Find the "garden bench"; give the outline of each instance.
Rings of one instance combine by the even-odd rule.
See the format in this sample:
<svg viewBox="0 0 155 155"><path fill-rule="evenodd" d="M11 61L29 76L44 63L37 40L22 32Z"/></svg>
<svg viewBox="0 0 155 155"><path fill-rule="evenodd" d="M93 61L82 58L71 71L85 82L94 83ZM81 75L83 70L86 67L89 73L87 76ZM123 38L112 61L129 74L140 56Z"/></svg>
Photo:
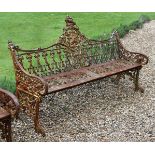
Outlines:
<svg viewBox="0 0 155 155"><path fill-rule="evenodd" d="M10 142L12 141L11 124L11 119L18 116L19 104L17 99L16 96L9 92L0 88L0 128L2 131L2 138L5 139L6 139L6 141Z"/></svg>
<svg viewBox="0 0 155 155"><path fill-rule="evenodd" d="M109 40L93 40L86 38L86 36L81 33L78 27L71 17L67 17L65 21L66 22L66 26L63 31L63 33L58 40L57 43L50 46L46 48L40 48L32 50L24 50L15 45L10 41L8 44L9 49L10 49L14 65L15 72L16 78L16 94L18 98L22 108L33 118L35 124L35 128L36 132L41 133L45 136L45 133L39 122L39 107L43 96L66 89L67 89L86 83L115 75L116 81L118 81L126 75L130 76L131 80L133 80L135 87L135 91L139 90L143 93L143 89L139 85L138 81L139 77L139 71L141 70L142 66L148 63L148 57L142 54L130 52L125 49L122 44L116 31L112 34Z"/></svg>

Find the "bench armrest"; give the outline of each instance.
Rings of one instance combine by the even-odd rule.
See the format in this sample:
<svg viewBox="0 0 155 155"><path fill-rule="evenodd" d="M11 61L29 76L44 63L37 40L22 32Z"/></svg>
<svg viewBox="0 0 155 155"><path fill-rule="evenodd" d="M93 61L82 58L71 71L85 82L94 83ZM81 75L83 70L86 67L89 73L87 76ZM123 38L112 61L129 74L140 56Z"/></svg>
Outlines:
<svg viewBox="0 0 155 155"><path fill-rule="evenodd" d="M46 82L41 78L37 76L32 75L28 73L24 70L21 68L15 68L17 69L16 74L16 82L17 90L18 88L22 90L22 89L26 91L30 92L34 94L38 94L42 95L47 94L48 90L48 86Z"/></svg>
<svg viewBox="0 0 155 155"><path fill-rule="evenodd" d="M119 50L121 53L120 52L120 57L126 60L135 62L136 63L143 64L141 65L146 65L147 64L149 59L148 58L146 55L140 53L132 52L129 51L125 49L123 45L120 40L118 33L115 33L118 45Z"/></svg>
<svg viewBox="0 0 155 155"><path fill-rule="evenodd" d="M0 88L0 102L2 103L2 107L10 113L12 117L16 117L18 115L19 109L19 104L17 99L15 95L11 93L10 92Z"/></svg>
<svg viewBox="0 0 155 155"><path fill-rule="evenodd" d="M37 76L29 74L27 71L26 72L20 63L19 63L16 57L16 51L17 53L16 45L15 47L12 43L8 43L10 44L8 45L11 52L12 57L14 65L16 79L16 83L17 91L18 89L27 91L34 94L38 94L43 95L47 93L48 91L48 86L46 82L41 78Z"/></svg>

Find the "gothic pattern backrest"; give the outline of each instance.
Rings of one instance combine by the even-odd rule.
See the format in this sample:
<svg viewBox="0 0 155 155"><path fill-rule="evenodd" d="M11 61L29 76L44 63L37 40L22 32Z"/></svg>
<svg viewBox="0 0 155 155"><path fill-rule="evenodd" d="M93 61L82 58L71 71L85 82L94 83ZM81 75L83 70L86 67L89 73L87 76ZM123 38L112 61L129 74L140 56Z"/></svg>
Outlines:
<svg viewBox="0 0 155 155"><path fill-rule="evenodd" d="M118 48L117 43L115 32L113 33L112 34L110 39L108 40L97 41L86 38L86 36L81 33L78 26L76 24L71 17L67 16L65 22L66 22L66 26L63 31L63 33L60 37L58 42L63 44L73 49L74 49L74 55L76 55L76 61L77 65L79 60L80 60L79 65L86 66L91 64L105 62L109 60L116 59L119 57L119 52ZM83 58L82 59L82 60L79 59ZM74 59L73 61L75 61Z"/></svg>
<svg viewBox="0 0 155 155"><path fill-rule="evenodd" d="M120 52L118 47L117 40L115 34L112 34L111 38L107 40L98 41L96 40L87 40L87 41L82 43L79 47L78 51L81 51L81 53L88 53L86 54L88 59L87 58L87 62L89 65L94 64L103 63L108 61L115 60L120 58Z"/></svg>
<svg viewBox="0 0 155 155"><path fill-rule="evenodd" d="M24 69L25 70L31 74L32 74L36 75L40 77L48 76L54 74L55 74L73 69L73 62L72 62L68 59L73 56L71 50L65 46L60 44L55 44L51 46L43 49L39 48L35 50L23 50L19 48L16 48L16 54L17 60Z"/></svg>

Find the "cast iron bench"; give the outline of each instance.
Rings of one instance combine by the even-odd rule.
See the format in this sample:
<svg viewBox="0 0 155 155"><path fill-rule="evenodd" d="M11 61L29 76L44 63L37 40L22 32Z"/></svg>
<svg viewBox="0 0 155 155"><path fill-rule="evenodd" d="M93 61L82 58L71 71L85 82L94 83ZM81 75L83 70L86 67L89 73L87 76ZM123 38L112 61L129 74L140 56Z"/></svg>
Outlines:
<svg viewBox="0 0 155 155"><path fill-rule="evenodd" d="M19 104L17 99L16 96L9 92L5 90L0 88L0 128L2 131L2 135L1 137L7 141L10 142L12 141L11 122L11 119L17 117L18 117Z"/></svg>
<svg viewBox="0 0 155 155"><path fill-rule="evenodd" d="M35 124L35 128L36 132L41 133L45 136L45 133L39 122L39 107L43 96L66 89L80 85L86 83L115 75L116 77L116 81L118 81L126 75L129 75L135 86L135 91L139 90L143 93L143 89L139 85L138 81L139 77L139 71L141 70L142 66L148 63L148 57L142 54L130 52L125 49L120 41L119 37L116 31L112 35L110 39L101 41L88 39L80 32L78 27L71 17L67 17L65 21L66 21L66 26L63 31L63 33L60 37L57 43L49 47L45 48L40 48L32 50L24 50L15 45L11 42L8 44L13 60L16 78L16 94L19 100L21 106L33 119Z"/></svg>

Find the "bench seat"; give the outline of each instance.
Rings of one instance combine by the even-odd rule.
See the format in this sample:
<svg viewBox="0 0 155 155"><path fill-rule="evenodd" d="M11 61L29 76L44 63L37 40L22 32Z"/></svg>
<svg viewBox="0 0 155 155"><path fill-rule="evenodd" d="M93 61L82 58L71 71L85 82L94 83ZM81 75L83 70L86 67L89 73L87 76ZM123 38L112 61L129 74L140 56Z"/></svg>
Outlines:
<svg viewBox="0 0 155 155"><path fill-rule="evenodd" d="M122 72L136 68L141 66L141 64L136 63L129 61L119 59L121 60L116 60L110 61L106 63L92 65L88 67L84 67L79 69L77 69L67 72L60 73L49 77L44 77L43 79L47 82L48 86L48 93L56 92L61 90L66 89L86 83L99 79L117 74Z"/></svg>

